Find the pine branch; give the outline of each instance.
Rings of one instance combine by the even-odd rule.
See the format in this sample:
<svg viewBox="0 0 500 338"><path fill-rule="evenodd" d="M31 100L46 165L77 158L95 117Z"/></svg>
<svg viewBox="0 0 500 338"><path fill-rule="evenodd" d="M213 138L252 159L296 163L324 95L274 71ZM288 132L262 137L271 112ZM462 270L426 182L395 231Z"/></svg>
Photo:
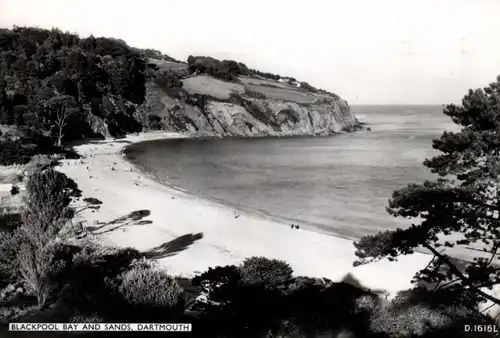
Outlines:
<svg viewBox="0 0 500 338"><path fill-rule="evenodd" d="M461 279L459 278L455 278L457 279L454 279L440 286L439 287L439 283L434 290L434 291L444 288L449 285L453 284ZM441 282L442 281L438 282L441 283Z"/></svg>
<svg viewBox="0 0 500 338"><path fill-rule="evenodd" d="M500 241L499 241L497 242L496 242L495 246L494 246L492 254L486 266L486 267L490 265L494 258L500 246Z"/></svg>
<svg viewBox="0 0 500 338"><path fill-rule="evenodd" d="M435 255L439 257L450 269L465 285L470 287L473 291L485 298L493 302L498 305L500 305L500 300L492 296L487 294L474 285L475 284L461 272L447 257L447 256L440 253L428 243L424 241L423 246L431 251Z"/></svg>

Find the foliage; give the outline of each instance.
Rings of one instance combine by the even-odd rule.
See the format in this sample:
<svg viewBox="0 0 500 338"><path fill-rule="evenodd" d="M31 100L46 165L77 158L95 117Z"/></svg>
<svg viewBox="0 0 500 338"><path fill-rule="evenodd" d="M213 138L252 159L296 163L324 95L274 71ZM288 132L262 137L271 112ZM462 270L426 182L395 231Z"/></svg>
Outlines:
<svg viewBox="0 0 500 338"><path fill-rule="evenodd" d="M183 113L183 109L177 104L170 108L169 109L169 114L166 120L169 125L173 127L174 131L183 132L189 131L193 129L198 131L198 127L193 120Z"/></svg>
<svg viewBox="0 0 500 338"><path fill-rule="evenodd" d="M160 51L152 49L137 49L137 50L133 48L133 50L135 50L141 54L144 57L162 60L179 63L181 62L169 56L164 54Z"/></svg>
<svg viewBox="0 0 500 338"><path fill-rule="evenodd" d="M66 222L71 218L73 212L69 206L72 198L81 196L81 192L78 189L76 183L65 175L49 167L48 169L40 168L36 169L31 175L26 185L27 196L25 217L24 221L26 226L39 228L51 238L55 236Z"/></svg>
<svg viewBox="0 0 500 338"><path fill-rule="evenodd" d="M49 241L37 242L41 234L36 234L36 239L28 237L27 233L23 233L27 240L21 243L17 253L17 261L19 268L21 278L29 292L36 296L39 306L44 306L51 292L55 289L54 278L53 276L57 274L58 270L61 266L55 259L55 252L54 243Z"/></svg>
<svg viewBox="0 0 500 338"><path fill-rule="evenodd" d="M259 337L268 332L270 328L275 328L279 323L278 315L279 293L266 289L259 285L249 285L242 282L240 267L234 266L215 267L192 279L194 285L199 287L201 297L194 307L200 314L200 331L215 336L225 335L230 336L246 336Z"/></svg>
<svg viewBox="0 0 500 338"><path fill-rule="evenodd" d="M394 299L387 303L380 302L371 297L361 297L356 302L356 308L360 311L366 311L370 314L369 326L371 331L375 333L382 333L394 338L414 337L463 336L463 324L493 324L493 319L482 315L475 310L470 310L462 306L453 305L450 301L450 294L445 290L434 292L421 287L400 292Z"/></svg>
<svg viewBox="0 0 500 338"><path fill-rule="evenodd" d="M27 195L26 204L23 216L23 223L19 228L20 244L16 258L19 268L19 273L29 290L37 296L39 306L43 306L54 287L53 282L53 276L60 267L59 262L55 261L57 244L56 240L59 232L62 228L72 217L72 210L68 207L72 197L79 194L75 182L50 167L48 169L40 168L31 174L26 185Z"/></svg>
<svg viewBox="0 0 500 338"><path fill-rule="evenodd" d="M136 266L131 269L123 273L119 278L120 282L118 288L121 295L131 304L137 307L152 308L159 310L166 310L176 307L182 299L183 290L177 281L162 270L148 266Z"/></svg>
<svg viewBox="0 0 500 338"><path fill-rule="evenodd" d="M58 279L59 283L64 286L59 293L59 304L82 314L97 314L101 317L107 320L121 318L124 303L120 296L116 293L116 281L117 277L127 270L133 261L141 257L139 252L133 249L117 249L104 247L96 244L90 243L81 247L74 247L69 250L72 253L66 258L69 262L68 267L64 272L59 274Z"/></svg>
<svg viewBox="0 0 500 338"><path fill-rule="evenodd" d="M53 143L51 139L43 135L38 134L26 128L22 128L16 132L18 133L6 133L0 136L0 165L27 164L31 158L38 154L50 154L59 151L53 145Z"/></svg>
<svg viewBox="0 0 500 338"><path fill-rule="evenodd" d="M175 72L167 70L163 70L159 69L155 70L153 69L150 73L151 77L153 78L155 83L168 95L175 98L179 98L179 93L182 87L183 87L183 83L180 76L175 73Z"/></svg>
<svg viewBox="0 0 500 338"><path fill-rule="evenodd" d="M88 123L88 115L92 114L103 118L107 124L121 126L116 130L137 131L138 126L130 112L132 107L143 102L145 93L144 61L139 52L133 50L120 40L108 38L96 38L92 36L82 39L75 35L54 29L50 30L35 28L17 27L13 29L0 29L0 123L11 125L26 126L35 130L49 133L54 137L64 134L64 139L79 139L86 136L93 136ZM55 131L55 123L61 110L71 113L64 126L64 132Z"/></svg>
<svg viewBox="0 0 500 338"><path fill-rule="evenodd" d="M240 105L244 107L246 111L250 113L253 117L264 124L269 125L274 129L279 131L281 126L276 122L272 113L268 107L264 104L263 108L258 102L259 101L245 99L237 93L230 93L230 101L231 103Z"/></svg>
<svg viewBox="0 0 500 338"><path fill-rule="evenodd" d="M262 286L266 289L274 289L283 288L284 285L292 279L293 271L290 265L283 261L275 259L270 259L263 257L252 257L245 260L240 268L242 278L242 282L251 285L257 285Z"/></svg>
<svg viewBox="0 0 500 338"><path fill-rule="evenodd" d="M158 130L162 129L162 121L161 117L155 114L149 114L148 117L149 127L153 130Z"/></svg>
<svg viewBox="0 0 500 338"><path fill-rule="evenodd" d="M272 74L273 73L264 72L253 69L249 70L249 75L255 76L259 76L263 78L275 80L279 80L281 77L280 75Z"/></svg>
<svg viewBox="0 0 500 338"><path fill-rule="evenodd" d="M310 83L304 82L300 82L300 88L307 90L311 92L317 92L318 90L314 87L309 84Z"/></svg>
<svg viewBox="0 0 500 338"><path fill-rule="evenodd" d="M183 309L183 289L176 280L163 271L159 269L150 261L143 259L138 251L131 249L114 249L92 244L77 248L70 259L69 267L64 274L60 274L59 278L65 286L60 293L59 298L60 305L82 316L96 316L106 321L148 321L165 320L175 318Z"/></svg>
<svg viewBox="0 0 500 338"><path fill-rule="evenodd" d="M497 253L500 243L499 208L500 202L498 198L500 165L499 155L500 147L500 76L496 82L483 89L472 90L463 98L461 106L453 105L445 106L443 112L462 129L457 132L445 131L439 139L433 141L433 148L442 153L425 161L424 165L441 176L437 181L420 184L410 184L405 188L395 191L389 203L388 212L394 216L414 219L415 223L409 229L382 232L374 236L368 236L355 243L360 264L387 257L394 259L401 255L411 254L418 248L422 246L434 254L432 262L415 276L416 281L437 284L436 289L447 287L458 289L463 301L474 302L486 299L500 305L500 300L483 292L481 288L500 283L500 271L493 262L498 257ZM484 255L478 254L472 262L464 262L465 266L461 268L452 260L444 249L448 247L469 247L474 246L484 249Z"/></svg>
<svg viewBox="0 0 500 338"><path fill-rule="evenodd" d="M0 165L24 164L28 163L31 157L32 153L29 149L24 148L20 140L7 140L3 139L5 140L0 140Z"/></svg>
<svg viewBox="0 0 500 338"><path fill-rule="evenodd" d="M299 277L295 277L292 282L287 285L286 293L291 293L296 291L310 287L315 286L327 287L332 284L332 281L327 279L314 278L310 277L300 276Z"/></svg>
<svg viewBox="0 0 500 338"><path fill-rule="evenodd" d="M0 207L0 232L9 232L17 228L21 224L22 220L22 216L18 208L10 207Z"/></svg>
<svg viewBox="0 0 500 338"><path fill-rule="evenodd" d="M297 124L300 120L300 115L295 110L288 108L284 109L283 109L278 113L277 118L278 123L282 124L287 121L291 121L292 124Z"/></svg>
<svg viewBox="0 0 500 338"><path fill-rule="evenodd" d="M229 266L212 268L193 279L193 284L200 288L200 296L195 308L200 314L200 323L196 326L208 336L246 336L251 337L298 336L317 336L321 334L333 334L345 327L361 336L367 329L365 314L355 313L355 300L368 292L344 283L332 283L331 281L304 277L293 277L291 268L283 261L255 257L247 260L240 266Z"/></svg>
<svg viewBox="0 0 500 338"><path fill-rule="evenodd" d="M256 99L265 99L267 98L265 94L260 92L254 91L250 89L247 87L245 87L245 95L251 98Z"/></svg>
<svg viewBox="0 0 500 338"><path fill-rule="evenodd" d="M16 281L19 277L19 272L17 258L18 251L23 241L23 235L18 231L15 230L10 232L0 232L0 281L5 283L12 282Z"/></svg>
<svg viewBox="0 0 500 338"><path fill-rule="evenodd" d="M419 288L399 293L396 298L389 302L368 291L348 276L344 279L351 281L337 283L324 279L291 276L291 270L286 263L254 256L239 266L228 266L212 268L192 279L192 283L199 288L199 296L193 310L197 311L199 320L195 328L206 337L234 336L263 337L326 337L347 334L356 337L388 338L419 337L435 338L443 336L462 337L464 324L492 323L492 320L481 315L476 309L472 309L456 304L454 295L448 289L434 292ZM276 284L285 287L277 290Z"/></svg>
<svg viewBox="0 0 500 338"><path fill-rule="evenodd" d="M194 56L190 55L188 58L189 69L191 73L201 73L209 75L225 80L229 81L233 81L237 80L237 76L241 75L245 75L249 74L249 70L244 64L231 60L225 60L221 61L211 57L201 56Z"/></svg>
<svg viewBox="0 0 500 338"><path fill-rule="evenodd" d="M57 172L52 168L38 167L30 174L26 187L26 201L21 218L21 223L17 222L13 230L2 232L0 236L0 275L4 280L13 282L19 280L23 282L30 293L36 296L39 306L43 306L52 292L57 286L56 277L65 266L61 253L61 245L58 239L59 230L72 218L73 213L69 206L72 197L79 196L79 192L74 181L67 178L64 174Z"/></svg>
<svg viewBox="0 0 500 338"><path fill-rule="evenodd" d="M189 65L189 69L191 73L197 72L213 76L225 80L232 81L237 80L237 76L258 76L269 79L278 80L282 77L278 75L260 71L253 69L249 69L245 64L231 60L225 60L221 61L208 56L194 56L190 55L187 61Z"/></svg>
<svg viewBox="0 0 500 338"><path fill-rule="evenodd" d="M218 266L214 268L209 268L208 271L196 276L192 280L192 284L200 288L200 293L206 297L206 301L210 304L223 305L226 301L230 301L232 291L241 283L241 275L238 267L234 266L228 266L222 267Z"/></svg>
<svg viewBox="0 0 500 338"><path fill-rule="evenodd" d="M211 98L210 96L199 94L191 94L193 95L189 95L186 99L186 103L194 106L197 107L203 112L205 108L205 105L208 104L208 103Z"/></svg>

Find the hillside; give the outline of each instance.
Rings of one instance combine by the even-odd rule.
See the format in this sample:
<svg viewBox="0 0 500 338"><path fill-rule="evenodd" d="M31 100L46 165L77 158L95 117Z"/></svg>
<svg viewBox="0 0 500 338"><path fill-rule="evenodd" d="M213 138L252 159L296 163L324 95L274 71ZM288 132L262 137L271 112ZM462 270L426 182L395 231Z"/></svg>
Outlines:
<svg viewBox="0 0 500 338"><path fill-rule="evenodd" d="M147 62L149 75L146 85L146 102L139 107L139 116L146 117L142 123L152 129L161 129L178 132L187 132L196 136L243 136L326 135L345 130L356 128L358 124L347 103L336 95L325 91L316 89L307 83L249 69L243 64L232 61L220 61L205 57L190 57L188 64L163 60L149 57Z"/></svg>
<svg viewBox="0 0 500 338"><path fill-rule="evenodd" d="M144 50L130 47L122 40L110 38L81 37L58 30L16 27L16 29L0 29L0 125L16 126L21 136L8 133L0 137L1 148L8 149L8 158L28 158L35 153L32 140L28 146L21 141L27 136L59 146L68 141L92 137L122 137L128 134L150 129L185 132L195 136L323 135L357 127L357 123L346 102L337 96L294 79L250 69L246 65L230 60L221 61L208 57L189 57L186 64L152 49Z"/></svg>

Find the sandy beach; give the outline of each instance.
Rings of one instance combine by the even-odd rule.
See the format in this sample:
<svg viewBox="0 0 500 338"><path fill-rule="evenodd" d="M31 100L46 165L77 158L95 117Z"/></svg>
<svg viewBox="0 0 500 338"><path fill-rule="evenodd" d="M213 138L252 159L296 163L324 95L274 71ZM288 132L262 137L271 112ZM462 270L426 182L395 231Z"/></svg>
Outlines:
<svg viewBox="0 0 500 338"><path fill-rule="evenodd" d="M132 247L145 252L175 275L189 276L205 271L210 267L241 263L246 257L261 256L286 260L292 267L296 275L328 278L338 282L349 272L365 286L371 289L385 289L392 297L397 291L410 288L413 274L427 264L432 256L419 253L402 258L397 262L382 261L359 267L353 267L355 248L350 240L302 229L291 229L290 225L233 210L228 207L188 194L155 181L136 169L125 160L121 152L128 144L150 140L183 137L177 134L157 132L129 136L125 139L102 141L75 146L75 150L84 157L77 160L65 160L59 169L77 182L85 197L95 197L103 202L100 210L93 212L86 210L81 216L85 226L94 234L94 238L103 243L120 247Z"/></svg>

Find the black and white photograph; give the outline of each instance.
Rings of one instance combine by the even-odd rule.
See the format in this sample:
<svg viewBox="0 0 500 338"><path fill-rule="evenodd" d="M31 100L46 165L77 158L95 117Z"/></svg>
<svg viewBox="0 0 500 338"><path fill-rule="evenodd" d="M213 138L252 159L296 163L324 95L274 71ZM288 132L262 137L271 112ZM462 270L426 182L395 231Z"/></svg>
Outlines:
<svg viewBox="0 0 500 338"><path fill-rule="evenodd" d="M107 337L285 338L500 338L500 0L141 0L0 0L0 338Z"/></svg>

